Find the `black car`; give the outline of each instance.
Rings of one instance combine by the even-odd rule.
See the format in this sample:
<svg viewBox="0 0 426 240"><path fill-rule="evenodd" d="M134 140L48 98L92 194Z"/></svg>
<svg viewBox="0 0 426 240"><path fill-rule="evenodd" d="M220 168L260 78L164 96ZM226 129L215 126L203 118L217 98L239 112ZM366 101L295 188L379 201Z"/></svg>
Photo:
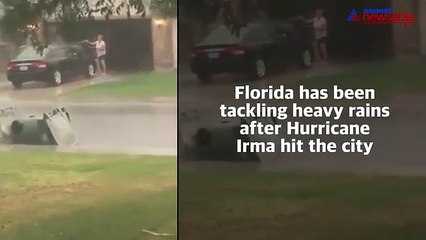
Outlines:
<svg viewBox="0 0 426 240"><path fill-rule="evenodd" d="M85 75L90 78L94 76L96 72L96 67L95 60L89 51L84 47L84 43L75 44L56 46L52 45L48 46L43 49L37 49L31 46L24 47L16 58L8 63L7 68L7 78L16 88L20 88L24 82L38 81L45 82L54 85L60 85L65 81L79 75Z"/></svg>
<svg viewBox="0 0 426 240"><path fill-rule="evenodd" d="M287 64L297 63L306 68L310 66L312 62L312 45L311 41L302 28L297 24L291 22L281 23L266 23L250 23L242 30L238 38L230 32L226 26L219 26L212 31L205 39L202 43L194 47L191 59L191 71L197 75L200 81L205 82L210 80L213 75L225 73L236 73L245 74L251 79L259 79L274 71L281 69Z"/></svg>

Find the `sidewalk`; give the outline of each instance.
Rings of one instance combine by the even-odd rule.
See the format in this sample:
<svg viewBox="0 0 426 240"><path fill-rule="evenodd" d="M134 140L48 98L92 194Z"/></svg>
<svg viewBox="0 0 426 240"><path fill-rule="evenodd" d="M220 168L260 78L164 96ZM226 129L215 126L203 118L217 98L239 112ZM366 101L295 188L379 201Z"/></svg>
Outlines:
<svg viewBox="0 0 426 240"><path fill-rule="evenodd" d="M182 82L186 82L192 78L196 78L194 74L191 72L189 64L182 64L178 66L178 76L179 84L182 84Z"/></svg>
<svg viewBox="0 0 426 240"><path fill-rule="evenodd" d="M0 72L0 86L5 85L3 84L8 84L7 77L4 72Z"/></svg>
<svg viewBox="0 0 426 240"><path fill-rule="evenodd" d="M77 153L100 154L122 154L141 155L164 156L177 156L177 148L160 148L139 146L137 147L122 148L114 149L98 147L86 147L80 146L68 147L46 146L41 146L19 145L0 145L0 151L53 151L61 153Z"/></svg>
<svg viewBox="0 0 426 240"><path fill-rule="evenodd" d="M94 112L99 113L111 114L116 113L122 114L153 113L176 114L177 110L177 101L163 102L150 101L148 102L126 101L89 102L68 101L60 99L56 101L42 100L20 100L12 99L14 100L0 98L0 108L14 107L18 109L30 109L33 111L40 111L42 112L51 110L58 107L64 107L71 111L85 112L90 113Z"/></svg>

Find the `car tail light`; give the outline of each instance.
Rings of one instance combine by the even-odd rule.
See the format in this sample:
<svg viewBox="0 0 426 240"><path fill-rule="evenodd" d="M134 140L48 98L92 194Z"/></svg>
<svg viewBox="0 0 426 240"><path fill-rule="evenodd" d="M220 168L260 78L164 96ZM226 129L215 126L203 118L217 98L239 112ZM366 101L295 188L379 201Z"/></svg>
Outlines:
<svg viewBox="0 0 426 240"><path fill-rule="evenodd" d="M241 48L237 46L231 46L233 47L229 47L225 49L225 51L230 53L234 55L241 55L245 54L245 53L244 49Z"/></svg>
<svg viewBox="0 0 426 240"><path fill-rule="evenodd" d="M36 68L40 69L44 69L47 68L47 64L43 62L33 62L32 65L33 66Z"/></svg>
<svg viewBox="0 0 426 240"><path fill-rule="evenodd" d="M7 70L10 70L16 67L16 64L14 63L8 63L7 66Z"/></svg>

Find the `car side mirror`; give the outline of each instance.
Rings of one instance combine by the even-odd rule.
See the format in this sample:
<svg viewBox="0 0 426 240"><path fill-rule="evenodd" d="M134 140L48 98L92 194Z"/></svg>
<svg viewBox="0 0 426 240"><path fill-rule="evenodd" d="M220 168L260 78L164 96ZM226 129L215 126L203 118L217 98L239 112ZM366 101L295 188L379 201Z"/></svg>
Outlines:
<svg viewBox="0 0 426 240"><path fill-rule="evenodd" d="M277 42L282 42L286 41L287 38L287 34L283 33L278 33L274 35L274 40Z"/></svg>
<svg viewBox="0 0 426 240"><path fill-rule="evenodd" d="M69 52L65 55L67 55L67 57L72 58L77 58L78 56L76 52Z"/></svg>

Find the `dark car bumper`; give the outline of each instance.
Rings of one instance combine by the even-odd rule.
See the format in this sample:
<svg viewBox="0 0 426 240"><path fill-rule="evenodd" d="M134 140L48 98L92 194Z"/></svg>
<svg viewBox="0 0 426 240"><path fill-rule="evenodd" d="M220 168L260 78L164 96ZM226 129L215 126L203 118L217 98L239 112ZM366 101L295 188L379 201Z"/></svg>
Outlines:
<svg viewBox="0 0 426 240"><path fill-rule="evenodd" d="M47 82L49 81L49 72L46 70L31 70L29 71L9 71L7 74L8 81L13 82L22 82L20 83L36 81Z"/></svg>
<svg viewBox="0 0 426 240"><path fill-rule="evenodd" d="M243 73L248 70L250 66L249 62L246 58L242 57L241 58L217 59L191 58L191 69L192 73L199 74L199 73L206 74L211 74L234 73Z"/></svg>

